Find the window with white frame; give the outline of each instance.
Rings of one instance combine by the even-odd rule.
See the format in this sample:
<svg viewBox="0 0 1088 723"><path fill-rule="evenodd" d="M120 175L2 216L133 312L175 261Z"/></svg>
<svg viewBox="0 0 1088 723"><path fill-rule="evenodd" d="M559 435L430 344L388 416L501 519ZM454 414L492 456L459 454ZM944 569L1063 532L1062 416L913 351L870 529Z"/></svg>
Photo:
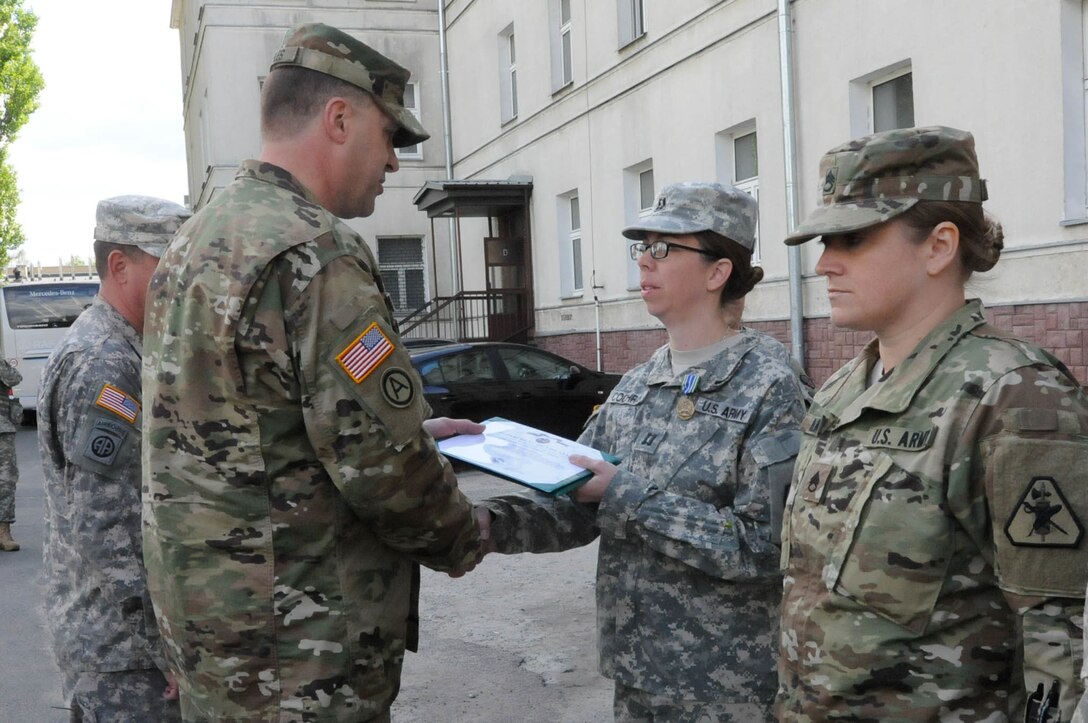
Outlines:
<svg viewBox="0 0 1088 723"><path fill-rule="evenodd" d="M560 267L560 293L563 298L581 295L584 287L582 228L580 216L580 201L577 189L557 196L557 221Z"/></svg>
<svg viewBox="0 0 1088 723"><path fill-rule="evenodd" d="M733 150L733 163L732 184L737 188L746 192L758 201L759 193L757 135L755 131L735 135L731 138ZM753 251L753 262L758 262L760 257L758 218Z"/></svg>
<svg viewBox="0 0 1088 723"><path fill-rule="evenodd" d="M513 23L499 33L499 51L501 122L505 123L516 118L518 114L517 93L517 58Z"/></svg>
<svg viewBox="0 0 1088 723"><path fill-rule="evenodd" d="M551 35L552 65L552 82L553 92L573 83L572 34L571 0L550 0L549 12L553 30Z"/></svg>
<svg viewBox="0 0 1088 723"><path fill-rule="evenodd" d="M409 237L381 237L377 239L379 268L385 290L392 300L397 315L405 315L423 306L426 301L426 287L423 240L420 236Z"/></svg>
<svg viewBox="0 0 1088 723"><path fill-rule="evenodd" d="M879 132L901 128L907 128L915 126L912 73L908 72L872 85L872 106L873 132Z"/></svg>
<svg viewBox="0 0 1088 723"><path fill-rule="evenodd" d="M638 173L639 193L639 215L643 217L653 210L655 196L653 168L651 167Z"/></svg>
<svg viewBox="0 0 1088 723"><path fill-rule="evenodd" d="M619 40L619 46L622 48L645 34L644 15L644 5L643 0L617 0Z"/></svg>
<svg viewBox="0 0 1088 723"><path fill-rule="evenodd" d="M655 200L655 187L652 158L625 168L623 174L625 217L626 224L634 224L641 218L652 212ZM632 241L625 239L624 254L627 265L627 290L638 290L640 281L640 275L637 262L631 259L626 250Z"/></svg>
<svg viewBox="0 0 1088 723"><path fill-rule="evenodd" d="M572 290L577 293L583 290L582 236L581 231L579 198L576 194L569 201L569 211L571 231L570 236L570 251L572 263Z"/></svg>
<svg viewBox="0 0 1088 723"><path fill-rule="evenodd" d="M418 83L414 82L409 82L405 84L404 95L404 106L417 120L421 122L421 118L419 96L419 90ZM410 146L395 149L398 159L414 160L418 160L422 159L422 144L418 143Z"/></svg>
<svg viewBox="0 0 1088 723"><path fill-rule="evenodd" d="M907 58L853 79L849 84L850 135L857 137L880 131L912 126L916 123L914 118L913 79L911 60Z"/></svg>
<svg viewBox="0 0 1088 723"><path fill-rule="evenodd" d="M1061 226L1088 224L1088 0L1061 0L1060 10L1062 78L1063 206Z"/></svg>

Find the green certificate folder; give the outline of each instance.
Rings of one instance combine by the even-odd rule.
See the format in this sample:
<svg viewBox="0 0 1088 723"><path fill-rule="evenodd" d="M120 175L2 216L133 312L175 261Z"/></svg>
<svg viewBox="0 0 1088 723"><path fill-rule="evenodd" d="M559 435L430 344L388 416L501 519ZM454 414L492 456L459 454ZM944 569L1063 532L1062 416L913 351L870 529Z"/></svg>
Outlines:
<svg viewBox="0 0 1088 723"><path fill-rule="evenodd" d="M565 494L582 485L593 476L591 472L570 463L567 457L577 454L603 459L612 463L618 462L619 458L553 434L501 418L484 420L485 430L483 434L455 436L438 441L438 449L448 457L459 460L494 475L550 495Z"/></svg>

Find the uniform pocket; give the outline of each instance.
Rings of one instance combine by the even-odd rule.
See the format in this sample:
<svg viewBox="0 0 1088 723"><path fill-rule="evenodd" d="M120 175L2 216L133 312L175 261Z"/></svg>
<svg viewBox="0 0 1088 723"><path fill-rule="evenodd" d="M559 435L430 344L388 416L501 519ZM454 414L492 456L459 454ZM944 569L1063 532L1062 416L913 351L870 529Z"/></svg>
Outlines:
<svg viewBox="0 0 1088 723"><path fill-rule="evenodd" d="M945 578L953 545L954 528L942 508L943 488L929 483L897 466L889 455L873 449L862 449L853 463L838 470L850 470L847 480L857 490L846 503L842 525L832 534L828 562L823 571L823 579L828 588L885 618L919 634L925 631ZM834 498L841 485L834 472L829 483L828 499Z"/></svg>

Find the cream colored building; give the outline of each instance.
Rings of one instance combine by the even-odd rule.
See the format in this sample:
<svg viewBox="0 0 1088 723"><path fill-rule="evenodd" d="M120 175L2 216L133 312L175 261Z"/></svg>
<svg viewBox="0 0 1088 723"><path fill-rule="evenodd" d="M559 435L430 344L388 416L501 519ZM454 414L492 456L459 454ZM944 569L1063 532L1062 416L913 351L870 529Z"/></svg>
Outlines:
<svg viewBox="0 0 1088 723"><path fill-rule="evenodd" d="M461 275L452 272L445 222L430 223L408 206L413 198L424 208L442 186L423 187L444 177L437 3L360 0L340 3L236 2L199 3L174 0L174 24L181 28L192 197L197 206L221 185L239 159L256 151L256 101L260 76L285 27L309 18L340 26L419 72L424 123L436 137L423 146L423 160L405 164L375 217L358 224L369 239L402 233L424 238L427 295L502 285L485 260L483 237L517 236L526 246L522 279L533 308L529 335L536 343L620 372L662 341L658 323L644 311L620 229L651 205L654 193L669 182L714 179L744 187L761 200L759 256L767 277L749 297L746 319L787 339L791 314L790 254L780 241L794 222L818 203L817 165L824 151L854 136L901 125L944 124L972 130L990 192L989 211L1004 223L1007 247L1001 264L972 283L1003 324L1055 350L1086 379L1088 318L1088 155L1085 148L1087 0L529 0L444 0L454 178L481 184L512 181L528 191L527 222L465 216L458 222ZM829 329L823 280L812 271L820 246L808 243L795 258L794 294L803 300L806 361L820 379L864 340Z"/></svg>

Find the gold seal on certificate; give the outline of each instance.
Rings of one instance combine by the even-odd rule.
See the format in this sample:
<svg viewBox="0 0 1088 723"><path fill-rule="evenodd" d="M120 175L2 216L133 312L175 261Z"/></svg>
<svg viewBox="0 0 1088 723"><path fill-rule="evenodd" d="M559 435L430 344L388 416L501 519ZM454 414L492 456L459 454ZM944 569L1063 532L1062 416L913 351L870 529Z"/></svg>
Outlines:
<svg viewBox="0 0 1088 723"><path fill-rule="evenodd" d="M683 420L689 420L694 416L695 410L695 405L693 400L688 396L684 396L679 399L676 408L676 412L678 417Z"/></svg>

